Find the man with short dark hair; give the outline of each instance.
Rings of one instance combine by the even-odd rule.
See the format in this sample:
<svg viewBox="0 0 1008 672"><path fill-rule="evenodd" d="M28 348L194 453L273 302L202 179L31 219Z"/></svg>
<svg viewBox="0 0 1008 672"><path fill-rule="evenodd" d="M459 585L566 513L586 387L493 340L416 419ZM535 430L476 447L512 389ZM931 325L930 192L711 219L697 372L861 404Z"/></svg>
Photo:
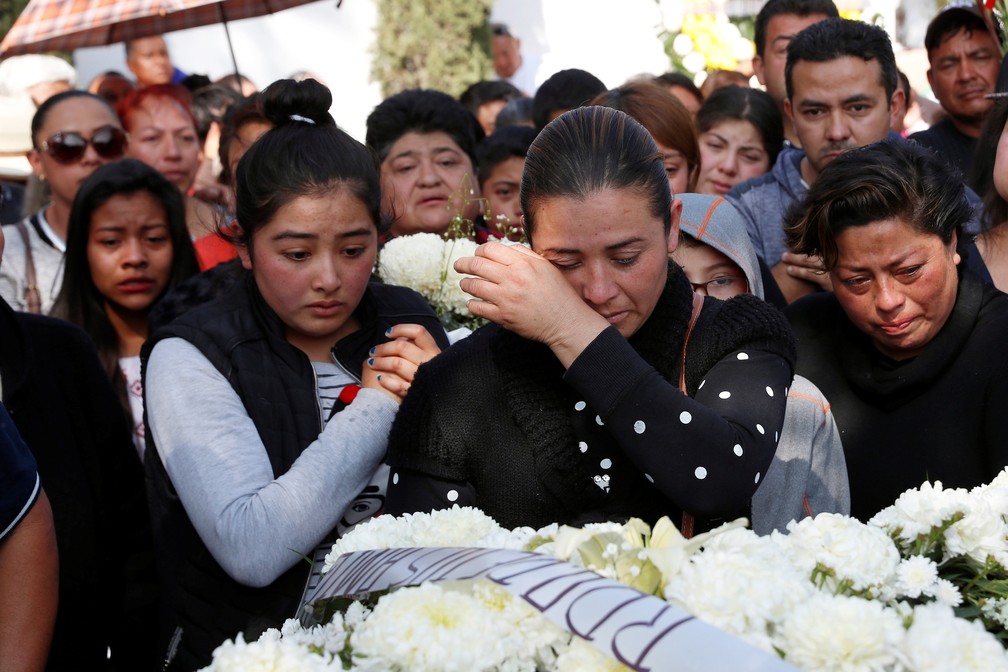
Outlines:
<svg viewBox="0 0 1008 672"><path fill-rule="evenodd" d="M925 41L930 67L927 74L933 93L949 116L928 129L911 135L910 139L935 151L964 175L969 173L983 120L994 102L985 96L994 92L1000 64L1000 50L977 6L971 3L967 5L954 4L945 8L931 21L926 32Z"/></svg>
<svg viewBox="0 0 1008 672"><path fill-rule="evenodd" d="M805 28L824 19L838 16L838 11L832 0L769 0L761 9L756 18L754 30L754 38L756 53L752 60L753 71L759 81L774 100L785 119L784 130L786 140L795 146L800 144L792 126L784 116L784 101L786 97L784 72L787 58L787 47L796 34Z"/></svg>
<svg viewBox="0 0 1008 672"><path fill-rule="evenodd" d="M883 29L865 23L830 17L803 30L789 43L785 77L786 96L784 109L801 143L801 149L794 147L782 151L770 172L734 187L726 197L742 214L757 254L770 267L788 302L829 284L819 259L792 254L781 264L788 250L783 229L784 216L793 204L802 200L822 169L841 153L882 140L888 135L893 113L904 106L903 92L898 87L898 75L890 39Z"/></svg>

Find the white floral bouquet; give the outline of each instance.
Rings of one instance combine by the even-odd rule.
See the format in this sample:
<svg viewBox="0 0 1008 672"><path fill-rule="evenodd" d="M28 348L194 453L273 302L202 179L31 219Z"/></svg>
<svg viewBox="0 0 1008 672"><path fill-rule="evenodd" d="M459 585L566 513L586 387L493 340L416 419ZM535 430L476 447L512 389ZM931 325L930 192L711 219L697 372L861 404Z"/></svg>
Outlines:
<svg viewBox="0 0 1008 672"><path fill-rule="evenodd" d="M1008 468L991 483L968 491L929 483L908 492L866 524L839 514L823 514L789 524L787 534L755 535L741 520L686 540L666 517L652 528L638 520L584 526L505 529L477 509L463 508L397 517L382 516L360 525L339 540L326 560L327 569L365 549L454 546L532 550L583 567L655 596L802 670L893 671L1008 670L1008 572ZM249 644L239 637L218 647L209 670L585 670L628 669L587 641L558 626L523 599L485 580L426 583L394 590L371 602L351 600L326 623L307 628L294 620Z"/></svg>
<svg viewBox="0 0 1008 672"><path fill-rule="evenodd" d="M475 242L466 238L447 239L435 233L420 233L393 238L386 243L379 254L377 272L385 283L412 288L420 294L431 304L445 328L454 329L462 326L473 329L485 323L468 311L466 303L472 296L462 291L458 283L464 277L454 270L454 262L461 257L474 255L477 246Z"/></svg>

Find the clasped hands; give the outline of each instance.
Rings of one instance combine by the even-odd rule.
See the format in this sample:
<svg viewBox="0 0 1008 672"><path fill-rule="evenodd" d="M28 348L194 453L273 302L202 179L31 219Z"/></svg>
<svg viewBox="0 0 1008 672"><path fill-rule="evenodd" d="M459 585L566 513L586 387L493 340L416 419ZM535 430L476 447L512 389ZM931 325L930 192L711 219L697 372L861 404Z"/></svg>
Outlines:
<svg viewBox="0 0 1008 672"><path fill-rule="evenodd" d="M370 351L368 360L364 362L362 376L362 387L381 390L400 402L408 391L419 366L428 361L440 353L440 348L425 327L417 324L399 324L390 328L385 334L393 340L374 346Z"/></svg>

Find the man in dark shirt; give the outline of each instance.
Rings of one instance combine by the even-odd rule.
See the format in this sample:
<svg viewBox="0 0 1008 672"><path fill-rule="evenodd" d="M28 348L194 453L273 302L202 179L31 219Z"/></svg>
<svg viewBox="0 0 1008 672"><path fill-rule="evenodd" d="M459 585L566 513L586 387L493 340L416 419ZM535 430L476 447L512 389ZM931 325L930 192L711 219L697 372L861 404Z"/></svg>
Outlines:
<svg viewBox="0 0 1008 672"><path fill-rule="evenodd" d="M999 45L988 29L987 25L976 6L952 4L939 13L929 24L925 38L930 66L927 75L933 92L949 116L926 130L912 134L909 138L935 151L964 175L969 174L978 135L984 118L994 102L985 96L994 92L1000 63Z"/></svg>

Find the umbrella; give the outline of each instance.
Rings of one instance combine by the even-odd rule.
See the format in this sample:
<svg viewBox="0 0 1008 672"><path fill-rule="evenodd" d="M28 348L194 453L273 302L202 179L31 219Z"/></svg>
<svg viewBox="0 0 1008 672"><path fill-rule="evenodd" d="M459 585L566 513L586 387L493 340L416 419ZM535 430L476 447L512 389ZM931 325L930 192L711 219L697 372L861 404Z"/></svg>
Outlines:
<svg viewBox="0 0 1008 672"><path fill-rule="evenodd" d="M102 46L198 26L220 23L224 26L233 63L235 59L226 22L264 15L305 4L315 0L31 0L0 44L0 56L56 51L69 51L84 47Z"/></svg>

